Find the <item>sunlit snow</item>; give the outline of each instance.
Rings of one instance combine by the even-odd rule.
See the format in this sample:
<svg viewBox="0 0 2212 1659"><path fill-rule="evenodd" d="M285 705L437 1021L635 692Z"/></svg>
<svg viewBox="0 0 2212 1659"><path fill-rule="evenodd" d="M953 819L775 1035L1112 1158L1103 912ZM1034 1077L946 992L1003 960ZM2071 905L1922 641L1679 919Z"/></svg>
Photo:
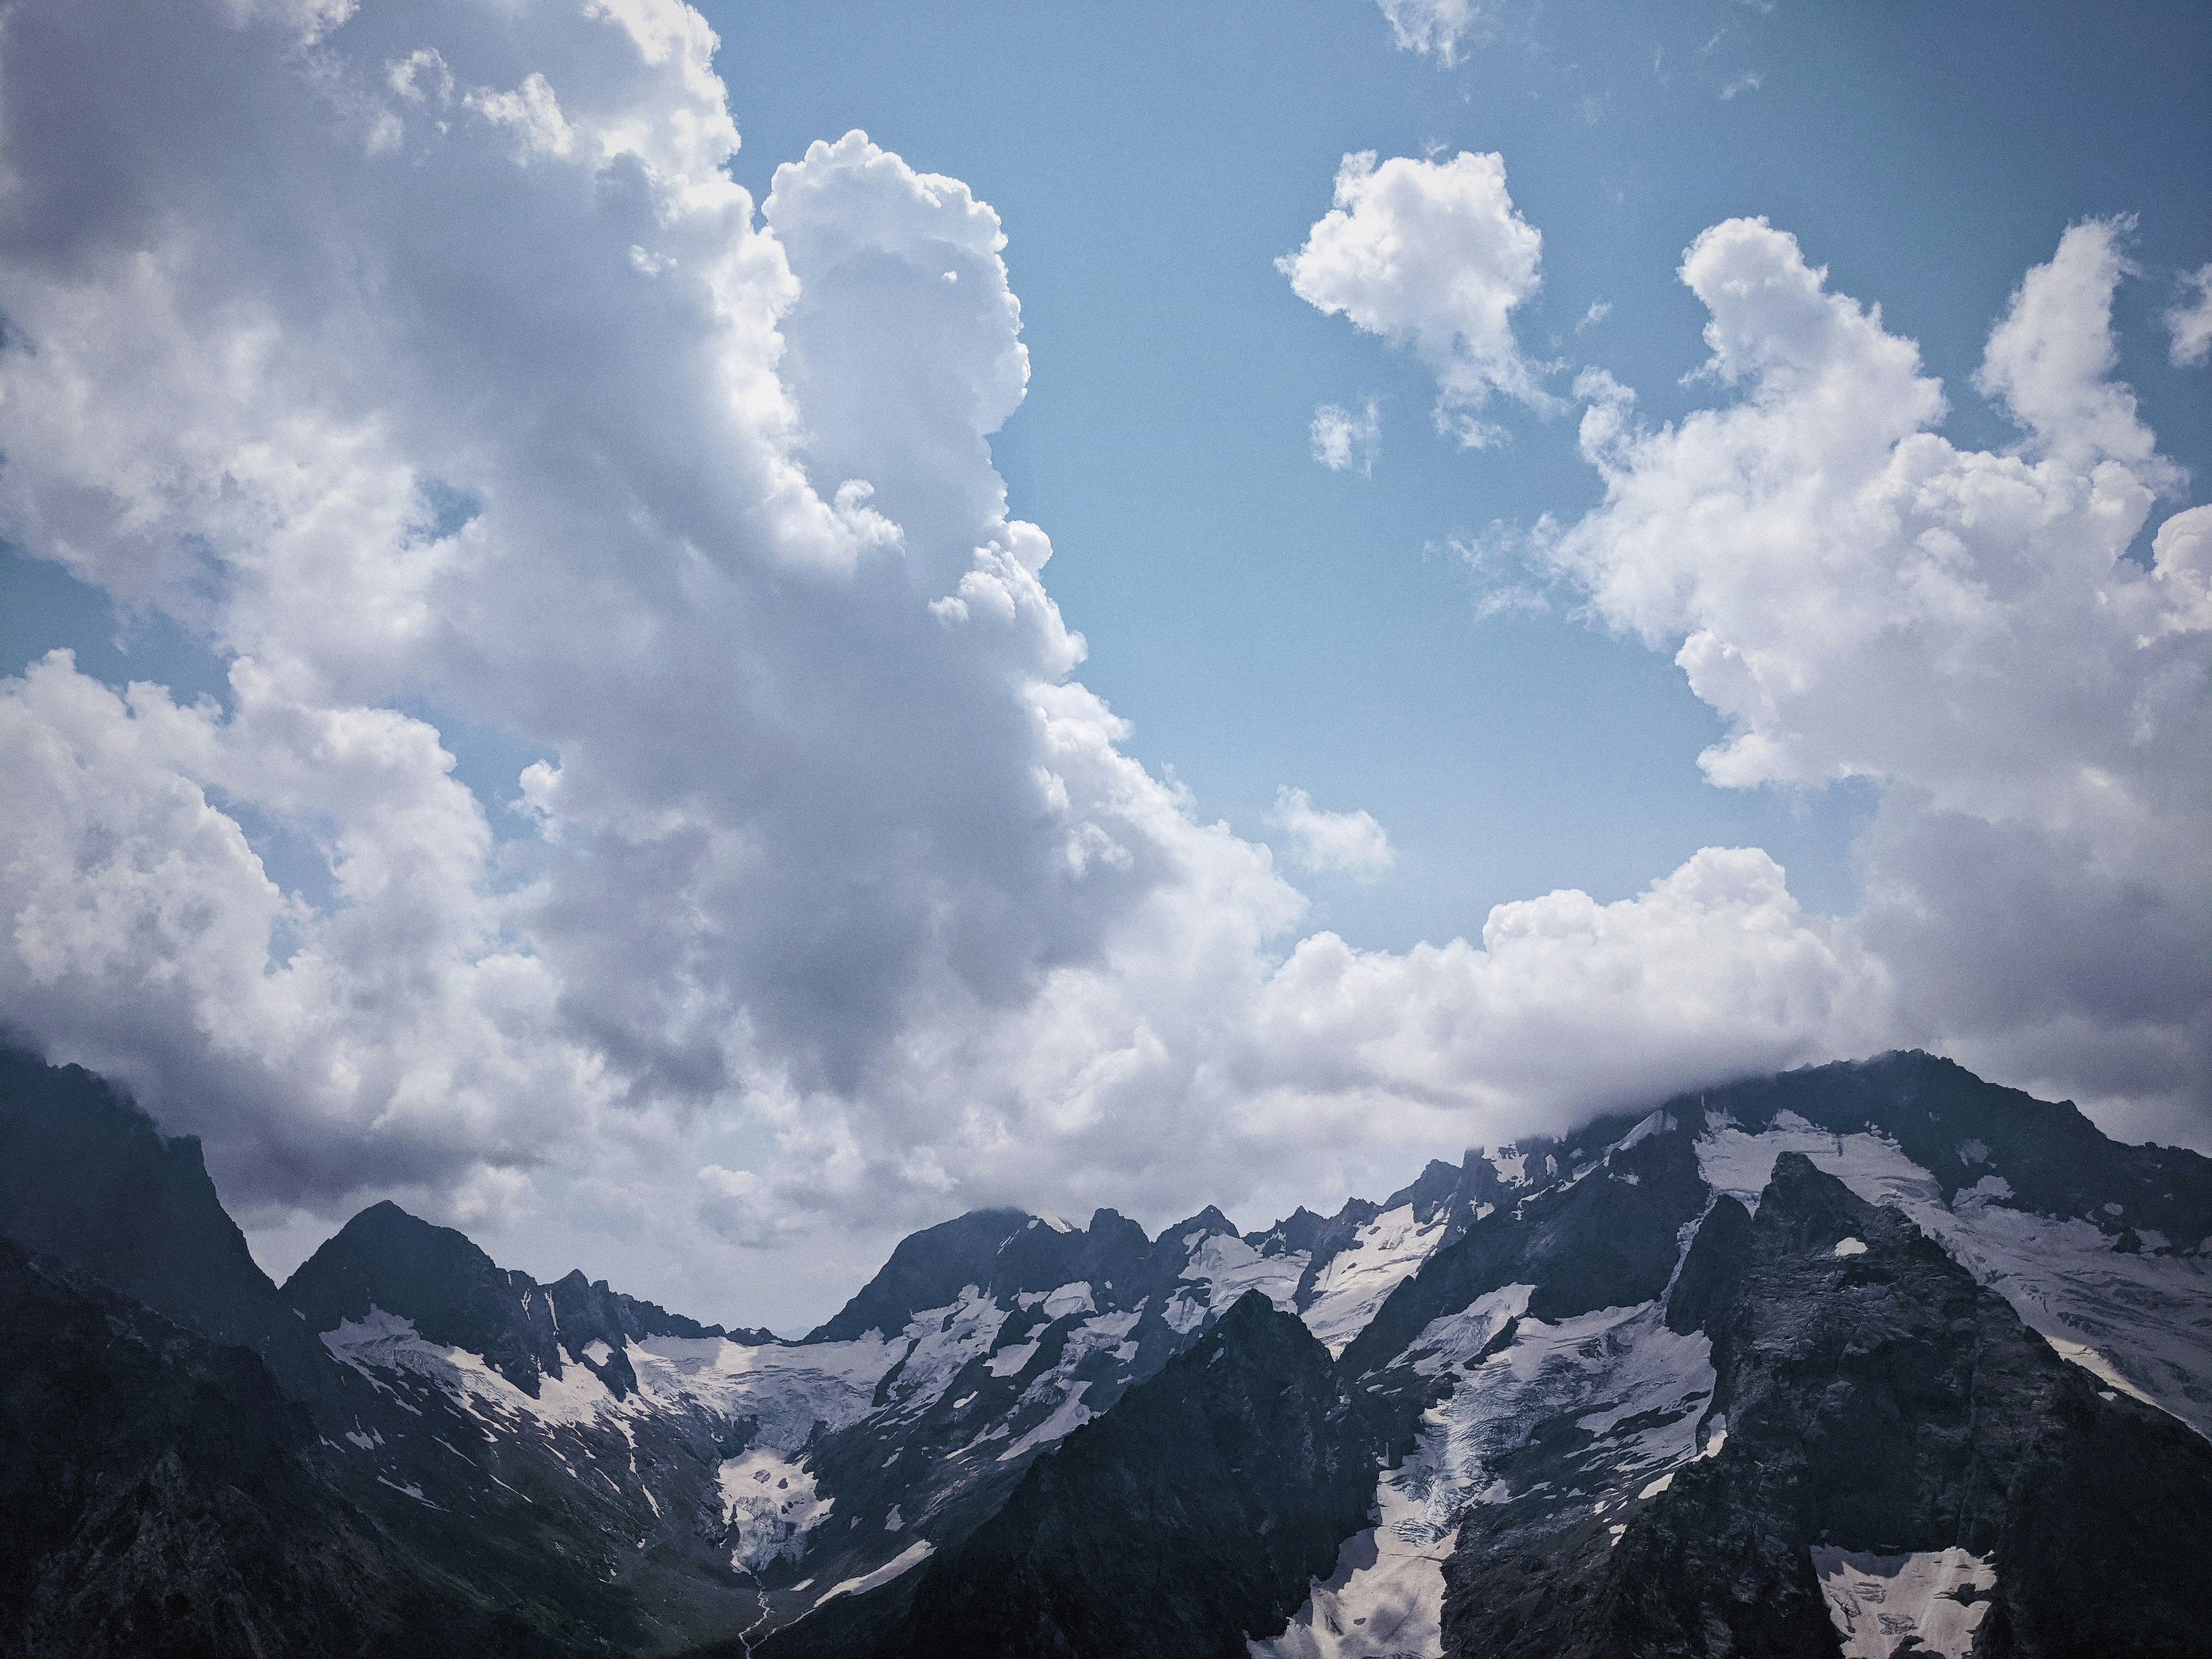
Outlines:
<svg viewBox="0 0 2212 1659"><path fill-rule="evenodd" d="M927 1559L933 1551L934 1546L929 1540L919 1539L890 1562L866 1574L844 1580L824 1592L816 1603L817 1607L842 1595L864 1593L891 1581Z"/></svg>
<svg viewBox="0 0 2212 1659"><path fill-rule="evenodd" d="M1422 1264L1440 1243L1447 1226L1441 1214L1425 1226L1417 1221L1411 1203L1382 1213L1359 1229L1352 1243L1329 1261L1316 1280L1314 1298L1302 1316L1310 1330L1337 1358L1365 1326L1393 1290Z"/></svg>
<svg viewBox="0 0 2212 1659"><path fill-rule="evenodd" d="M1911 1554L1877 1555L1816 1546L1810 1553L1846 1659L1888 1659L1904 1650L1948 1659L1966 1659L1972 1650L1975 1633L1987 1613L1996 1577L1988 1560L1958 1548Z"/></svg>

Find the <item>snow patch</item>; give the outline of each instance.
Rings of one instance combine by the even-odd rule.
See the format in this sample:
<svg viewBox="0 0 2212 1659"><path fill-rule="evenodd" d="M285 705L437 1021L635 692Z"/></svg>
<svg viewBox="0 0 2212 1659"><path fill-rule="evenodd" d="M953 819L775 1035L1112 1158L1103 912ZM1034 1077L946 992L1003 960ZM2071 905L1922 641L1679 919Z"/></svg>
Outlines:
<svg viewBox="0 0 2212 1659"><path fill-rule="evenodd" d="M898 1411L919 1412L933 1406L970 1360L988 1352L1009 1315L980 1288L966 1285L956 1303L915 1314L904 1332L909 1345L903 1365L891 1384L892 1403ZM1087 1299L1088 1286L1079 1286ZM1047 1301L1048 1316L1053 1304Z"/></svg>
<svg viewBox="0 0 2212 1659"><path fill-rule="evenodd" d="M1017 1375L1036 1354L1041 1344L1036 1341L1013 1345L1002 1349L987 1361L987 1368L993 1377L1004 1378Z"/></svg>
<svg viewBox="0 0 2212 1659"><path fill-rule="evenodd" d="M843 1581L826 1591L814 1604L816 1607L842 1595L864 1593L890 1582L921 1563L933 1553L934 1544L925 1539L920 1539L887 1564L868 1573Z"/></svg>
<svg viewBox="0 0 2212 1659"><path fill-rule="evenodd" d="M1380 1474L1376 1491L1377 1524L1343 1543L1330 1577L1313 1581L1310 1597L1279 1637L1247 1643L1249 1659L1431 1659L1442 1654L1443 1566L1458 1540L1452 1516L1456 1494L1441 1464L1447 1432L1433 1412L1425 1419L1415 1450L1398 1469Z"/></svg>
<svg viewBox="0 0 2212 1659"><path fill-rule="evenodd" d="M1327 1346L1333 1358L1339 1357L1397 1285L1418 1269L1440 1243L1448 1225L1442 1215L1425 1226L1418 1222L1410 1202L1382 1214L1357 1231L1352 1242L1329 1261L1314 1285L1311 1300L1301 1316L1313 1334Z"/></svg>
<svg viewBox="0 0 2212 1659"><path fill-rule="evenodd" d="M654 1337L632 1345L626 1350L640 1384L635 1398L662 1412L693 1404L714 1417L757 1419L756 1443L792 1455L805 1444L818 1421L833 1431L848 1426L869 1413L877 1384L905 1350L906 1342L872 1334L856 1340L801 1345L741 1344L718 1338Z"/></svg>
<svg viewBox="0 0 2212 1659"><path fill-rule="evenodd" d="M1940 1552L1881 1556L1816 1546L1809 1553L1846 1659L1888 1659L1899 1651L1965 1659L1973 1651L1975 1633L1986 1615L1996 1577L1988 1560L1956 1547Z"/></svg>
<svg viewBox="0 0 2212 1659"><path fill-rule="evenodd" d="M1470 1359L1487 1347L1508 1322L1524 1315L1534 1286L1514 1283L1483 1295L1460 1312L1432 1320L1405 1350L1398 1363L1407 1363L1419 1374L1431 1376Z"/></svg>
<svg viewBox="0 0 2212 1659"><path fill-rule="evenodd" d="M1006 1462L1040 1445L1055 1442L1091 1419L1092 1413L1080 1402L1091 1384L1087 1381L1073 1383L1048 1419L1024 1434L998 1457L1000 1462Z"/></svg>
<svg viewBox="0 0 2212 1659"><path fill-rule="evenodd" d="M2063 1358L2095 1376L2111 1389L2124 1392L2142 1403L2157 1407L2158 1403L2120 1374L2104 1356L2088 1345L2057 1337L2045 1337L2051 1347Z"/></svg>
<svg viewBox="0 0 2212 1659"><path fill-rule="evenodd" d="M1669 1131L1676 1127L1676 1120L1663 1109L1653 1112L1642 1120L1614 1145L1613 1150L1626 1150L1654 1134Z"/></svg>
<svg viewBox="0 0 2212 1659"><path fill-rule="evenodd" d="M1205 1282L1209 1290L1209 1307L1224 1311L1249 1290L1260 1289L1279 1310L1294 1311L1296 1290L1311 1255L1308 1250L1266 1257L1234 1234L1217 1234L1208 1237L1192 1255L1182 1275L1184 1279Z"/></svg>
<svg viewBox="0 0 2212 1659"><path fill-rule="evenodd" d="M1208 1304L1188 1292L1180 1292L1169 1299L1162 1310L1163 1320L1179 1335L1186 1334L1203 1322L1208 1311Z"/></svg>
<svg viewBox="0 0 2212 1659"><path fill-rule="evenodd" d="M376 1382L376 1371L399 1372L421 1377L453 1397L480 1420L532 1419L542 1424L574 1425L587 1423L619 1404L596 1376L581 1367L570 1368L562 1377L542 1376L536 1397L524 1392L475 1352L434 1343L421 1336L411 1321L373 1306L362 1321L347 1320L319 1337L333 1357Z"/></svg>
<svg viewBox="0 0 2212 1659"><path fill-rule="evenodd" d="M1042 1310L1047 1319L1055 1319L1079 1312L1096 1312L1096 1304L1089 1281L1079 1281L1061 1286L1048 1294L1042 1304Z"/></svg>
<svg viewBox="0 0 2212 1659"><path fill-rule="evenodd" d="M1863 1241L1854 1237L1848 1237L1839 1241L1833 1248L1832 1255L1840 1258L1848 1258L1863 1255L1868 1252L1869 1247Z"/></svg>

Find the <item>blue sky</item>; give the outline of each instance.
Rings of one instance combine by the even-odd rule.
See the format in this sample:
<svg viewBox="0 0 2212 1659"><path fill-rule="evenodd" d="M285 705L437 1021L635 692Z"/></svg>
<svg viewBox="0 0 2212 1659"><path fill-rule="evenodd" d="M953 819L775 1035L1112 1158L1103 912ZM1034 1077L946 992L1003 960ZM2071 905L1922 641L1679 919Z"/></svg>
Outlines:
<svg viewBox="0 0 2212 1659"><path fill-rule="evenodd" d="M1001 212L1035 373L1028 400L994 446L1016 506L1054 536L1053 591L1091 648L1082 677L1137 724L1134 751L1189 783L1202 809L1261 837L1279 785L1377 816L1401 854L1387 884L1322 884L1322 919L1362 943L1397 947L1478 929L1491 904L1565 885L1619 899L1708 843L1767 848L1807 903L1842 915L1856 907L1849 848L1870 806L1864 789L1718 791L1694 765L1722 726L1664 656L1574 619L1571 598L1542 616L1476 616L1477 587L1449 540L1587 508L1600 491L1566 418L1510 415L1510 446L1470 455L1430 428L1428 376L1413 360L1299 303L1273 262L1302 241L1345 152L1498 151L1522 213L1544 234L1544 284L1524 323L1534 355L1611 368L1658 418L1717 398L1680 378L1704 361L1703 311L1672 273L1698 232L1733 214L1764 215L1797 236L1840 290L1877 303L1952 390L1950 432L1994 445L2014 435L1966 384L2010 290L2075 219L2132 212L2142 277L2119 295L2122 369L2198 501L2212 473L2212 377L2170 366L2159 320L2172 273L2212 258L2212 171L2184 159L2212 148L2212 16L2197 6L1675 6L1504 5L1452 68L1393 46L1381 12L1364 4L1080 6L708 5L745 141L734 170L757 193L811 140L859 127L920 168L963 178ZM1315 467L1305 434L1316 404L1380 401L1384 435L1372 478Z"/></svg>
<svg viewBox="0 0 2212 1659"><path fill-rule="evenodd" d="M262 1259L282 1272L361 1204L392 1197L549 1279L576 1264L704 1317L809 1324L910 1228L990 1202L1169 1222L1216 1202L1249 1224L1397 1187L1421 1164L1729 1077L1914 1045L2083 1109L2115 1133L2212 1147L2212 15L2201 7L1306 0L1278 5L751 4L626 0L185 0L149 18L118 0L22 0L0 46L0 1016L12 1038L116 1075L207 1155ZM1345 465L1322 465L1315 422L1334 407Z"/></svg>

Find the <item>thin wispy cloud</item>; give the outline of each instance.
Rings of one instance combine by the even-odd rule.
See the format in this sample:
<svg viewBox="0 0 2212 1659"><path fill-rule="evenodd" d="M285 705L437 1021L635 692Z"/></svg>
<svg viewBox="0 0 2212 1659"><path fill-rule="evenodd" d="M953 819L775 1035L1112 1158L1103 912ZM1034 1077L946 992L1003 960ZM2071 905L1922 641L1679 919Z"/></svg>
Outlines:
<svg viewBox="0 0 2212 1659"><path fill-rule="evenodd" d="M2212 264L2193 271L2186 273L2179 281L2184 297L2164 313L2170 335L2170 359L2177 367L2199 367L2212 360Z"/></svg>
<svg viewBox="0 0 2212 1659"><path fill-rule="evenodd" d="M1356 881L1372 882L1383 878L1395 864L1395 853L1382 824L1364 809L1337 812L1318 809L1305 789L1285 786L1279 789L1269 822L1283 832L1293 862L1311 872L1345 875Z"/></svg>
<svg viewBox="0 0 2212 1659"><path fill-rule="evenodd" d="M1310 427L1310 444L1314 459L1329 470L1341 471L1356 468L1363 476L1370 476L1380 442L1379 410L1375 399L1365 400L1357 413L1334 404L1318 406Z"/></svg>

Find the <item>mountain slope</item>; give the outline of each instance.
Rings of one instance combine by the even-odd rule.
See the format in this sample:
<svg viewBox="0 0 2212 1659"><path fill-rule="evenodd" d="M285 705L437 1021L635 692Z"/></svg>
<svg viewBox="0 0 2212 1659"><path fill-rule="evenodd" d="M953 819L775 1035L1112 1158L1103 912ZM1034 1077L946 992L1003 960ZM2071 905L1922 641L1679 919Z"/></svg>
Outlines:
<svg viewBox="0 0 2212 1659"><path fill-rule="evenodd" d="M329 1479L305 1412L285 1400L252 1352L194 1337L137 1303L37 1261L16 1245L0 1240L0 1327L9 1336L0 1401L0 1653L134 1659L234 1653L426 1656L465 1648L488 1655L549 1655L607 1650L576 1632L497 1608L379 1530Z"/></svg>
<svg viewBox="0 0 2212 1659"><path fill-rule="evenodd" d="M2035 1102L1923 1054L1900 1054L1727 1085L1425 1170L1397 1193L1243 1233L1212 1208L1152 1236L1109 1209L1082 1226L1014 1211L981 1211L910 1237L842 1311L799 1343L698 1324L574 1273L549 1285L498 1265L464 1236L380 1204L352 1219L278 1291L253 1265L198 1159L97 1079L15 1056L0 1069L0 1227L149 1299L191 1332L256 1344L304 1419L243 1350L230 1348L210 1420L293 1412L272 1447L292 1486L226 1478L231 1498L130 1484L169 1547L127 1559L189 1575L278 1622L323 1605L452 1606L454 1630L501 1607L546 1649L858 1656L1174 1651L1316 1659L1504 1653L1848 1653L2185 1652L2208 1610L2190 1597L2212 1501L2211 1161L2106 1141L2069 1106ZM105 1555L55 1556L153 1630L137 1581ZM210 1654L249 1653L263 1637L191 1613ZM368 1610L346 1628L396 1642L415 1618ZM232 1533L267 1546L261 1567L216 1548ZM21 1650L64 1653L90 1624Z"/></svg>
<svg viewBox="0 0 2212 1659"><path fill-rule="evenodd" d="M2162 1415L2114 1393L2101 1398L2089 1375L2063 1361L1903 1215L1864 1202L1800 1155L1783 1154L1747 1226L1727 1198L1705 1224L1724 1233L1725 1283L1711 1304L1716 1386L1699 1433L1710 1451L1614 1504L1500 1505L1474 1514L1445 1571L1447 1648L1517 1659L1536 1656L1705 1653L1833 1654L1839 1604L1850 1632L1945 1651L1982 1630L1978 1652L2035 1655L2183 1653L2212 1607L2197 1563L2212 1543L2212 1447ZM1921 1606L1875 1599L1884 1583L1948 1585Z"/></svg>
<svg viewBox="0 0 2212 1659"><path fill-rule="evenodd" d="M2140 1559L2163 1565L2114 1580L2144 1620L2186 1618L2173 1612L2181 1560L2203 1536L2186 1505L2209 1512L2203 1388L2212 1376L2212 1296L2201 1238L2185 1235L2212 1192L2212 1164L2162 1148L2106 1148L2080 1166L2089 1173L2056 1188L2039 1170L2077 1138L2071 1108L2021 1102L1923 1054L1810 1069L1668 1101L1601 1150L1571 1145L1559 1179L1482 1223L1402 1285L1343 1357L1355 1388L1397 1408L1394 1457L1377 1481L1376 1524L1348 1542L1288 1630L1263 1648L1281 1659L1376 1659L1394 1653L1726 1651L1725 1634L1734 1615L1697 1599L1715 1593L1777 1620L1726 1636L1740 1652L1834 1652L1837 1640L1881 1641L1899 1595L1960 1615L1982 1599L1985 1644L2049 1635L2066 1598L2039 1598L2005 1576L1999 1613L1973 1560L1875 1531L1810 1532L1788 1516L1706 1516L1710 1552L1645 1559L1640 1516L1665 1516L1671 1491L1695 1491L1741 1453L1745 1431L1715 1402L1745 1386L1729 1342L1752 1265L1778 1271L1787 1204L1760 1232L1776 1174L1819 1181L1865 1217L1856 1251L1880 1231L1919 1238L1919 1273L1940 1270L1941 1291L2003 1336L1883 1349L1898 1370L1887 1416L1845 1435L1836 1462L1798 1478L1840 1504L1859 1462L1917 1437L1949 1436L1944 1389L2000 1352L2043 1377L2051 1401L2087 1400L2110 1417L2089 1438L2169 1446L2165 1522L2144 1534ZM1995 1508L2018 1524L2002 1549L2065 1555L2022 1517L2098 1475L2096 1457L2054 1454L2002 1486ZM2030 1389L1983 1401L1979 1432L2022 1433L2055 1408ZM1802 1318L1848 1330L1851 1291L1815 1274L1794 1291ZM1590 1623L1625 1584L1687 1608L1662 1638L1657 1613ZM2145 1171L2156 1175L2172 1236L2117 1224ZM1627 1175L1686 1218L1674 1238L1611 1200ZM1873 1292L1873 1316L1914 1315L1917 1279ZM1929 1625L1926 1651L1966 1652L1956 1628ZM2072 1212L2039 1213L2009 1186L2010 1176ZM1905 1154L1906 1142L1960 1171L1946 1183ZM2110 1611L2112 1598L2076 1586L2075 1608ZM2016 1132L1988 1135L1989 1116L2020 1108ZM1845 1602L1859 1608L1858 1634L1845 1638ZM2100 1559L2095 1538L2079 1540L2079 1559ZM1894 1593L1887 1613L1865 1615L1886 1588ZM2120 1640L2129 1619L2096 1614Z"/></svg>
<svg viewBox="0 0 2212 1659"><path fill-rule="evenodd" d="M430 1342L475 1353L519 1389L536 1399L544 1379L562 1380L566 1365L583 1365L619 1398L637 1384L623 1352L633 1339L658 1336L717 1340L728 1334L591 1283L578 1271L549 1287L517 1271L501 1269L464 1234L422 1221L387 1201L362 1211L301 1265L280 1293L317 1334L383 1312L399 1312ZM769 1340L765 1333L744 1333L752 1340Z"/></svg>
<svg viewBox="0 0 2212 1659"><path fill-rule="evenodd" d="M895 1597L880 1604L885 1627L868 1632L860 1611L817 1632L804 1624L759 1648L763 1659L834 1653L931 1659L1070 1659L1092 1654L1244 1659L1246 1631L1279 1629L1364 1516L1373 1478L1368 1434L1322 1344L1256 1291L1243 1297L1201 1340L1130 1392L1117 1410L1077 1431L1053 1454L1033 1463L1005 1506L957 1547L929 1562L904 1605Z"/></svg>

